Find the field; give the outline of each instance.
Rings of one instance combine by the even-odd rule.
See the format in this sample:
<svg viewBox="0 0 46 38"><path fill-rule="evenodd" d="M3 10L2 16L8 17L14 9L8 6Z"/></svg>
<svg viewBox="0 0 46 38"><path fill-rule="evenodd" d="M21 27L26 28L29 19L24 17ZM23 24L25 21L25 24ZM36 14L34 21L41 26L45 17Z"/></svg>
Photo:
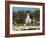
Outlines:
<svg viewBox="0 0 46 38"><path fill-rule="evenodd" d="M13 28L14 26L13 30L17 31L26 30L37 30L38 29L39 30L40 29L40 25L38 24L39 25L34 25L30 23L31 24L26 24L22 23L24 24L16 23L18 24L14 24Z"/></svg>

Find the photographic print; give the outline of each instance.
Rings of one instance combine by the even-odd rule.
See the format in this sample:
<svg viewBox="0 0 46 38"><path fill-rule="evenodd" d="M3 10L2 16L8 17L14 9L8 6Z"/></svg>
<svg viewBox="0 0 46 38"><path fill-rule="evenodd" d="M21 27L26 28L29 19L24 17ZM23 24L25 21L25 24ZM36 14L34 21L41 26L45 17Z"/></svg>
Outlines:
<svg viewBox="0 0 46 38"><path fill-rule="evenodd" d="M6 13L6 24L7 26L6 27L7 27L6 33L7 33L6 36L30 36L30 35L43 35L44 34L44 3L33 3L33 2L6 2L6 8L7 10L6 11L7 13ZM23 3L25 3L23 4ZM10 34L8 35L8 34ZM7 7L8 7L8 8ZM8 32L8 33L7 32Z"/></svg>
<svg viewBox="0 0 46 38"><path fill-rule="evenodd" d="M14 31L18 31L29 30L40 30L40 8L36 8L26 7L13 7L12 11L13 11L12 15L13 13L13 29Z"/></svg>

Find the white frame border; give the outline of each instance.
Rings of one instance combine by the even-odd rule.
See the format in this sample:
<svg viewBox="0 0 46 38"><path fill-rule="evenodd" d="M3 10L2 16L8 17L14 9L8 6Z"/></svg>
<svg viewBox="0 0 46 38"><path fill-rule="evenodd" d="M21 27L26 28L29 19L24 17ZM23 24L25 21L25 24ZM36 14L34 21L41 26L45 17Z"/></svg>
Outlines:
<svg viewBox="0 0 46 38"><path fill-rule="evenodd" d="M42 20L43 16L42 18L43 13L42 10L43 10L42 6L30 5L22 5L14 4L10 4L10 34L17 34L28 33L37 33L42 32L42 24L43 20L42 22L43 18ZM13 31L12 28L12 24L13 26L12 21L13 23L12 18L12 8L15 7L31 7L36 8L40 8L40 30L34 30L22 31Z"/></svg>

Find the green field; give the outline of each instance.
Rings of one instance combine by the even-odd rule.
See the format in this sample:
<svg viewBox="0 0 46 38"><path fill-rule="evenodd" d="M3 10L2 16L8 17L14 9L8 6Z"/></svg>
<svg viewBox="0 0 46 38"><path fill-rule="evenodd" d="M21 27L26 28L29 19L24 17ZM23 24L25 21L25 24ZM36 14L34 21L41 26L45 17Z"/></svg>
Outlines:
<svg viewBox="0 0 46 38"><path fill-rule="evenodd" d="M24 23L15 23L17 24L12 24L15 26L24 26ZM28 26L40 26L40 24L35 25L32 23L33 24L29 23L25 25Z"/></svg>
<svg viewBox="0 0 46 38"><path fill-rule="evenodd" d="M23 23L19 24L21 23L17 23L12 26L14 26L14 30L22 30L27 29L25 30L32 29L37 29L38 28L39 29L40 24L36 25L30 23L30 24L23 25L25 24Z"/></svg>

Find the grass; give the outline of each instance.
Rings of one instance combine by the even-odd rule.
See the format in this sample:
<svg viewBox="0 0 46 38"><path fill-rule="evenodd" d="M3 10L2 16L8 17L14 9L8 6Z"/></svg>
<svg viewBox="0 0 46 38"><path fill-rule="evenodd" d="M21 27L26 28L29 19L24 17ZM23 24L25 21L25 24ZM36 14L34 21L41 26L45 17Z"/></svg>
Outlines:
<svg viewBox="0 0 46 38"><path fill-rule="evenodd" d="M39 28L40 24L36 25L35 26L32 22L32 25L31 23L27 23L24 27L24 23L16 23L14 24L13 25L15 30L24 30L35 29L36 28L37 29L38 27L38 30L41 29Z"/></svg>
<svg viewBox="0 0 46 38"><path fill-rule="evenodd" d="M24 23L15 23L17 24L12 24L15 26L24 26ZM32 25L31 23L27 23L29 24L26 24L26 26L35 26L32 22ZM40 24L36 25L39 26L40 26Z"/></svg>

